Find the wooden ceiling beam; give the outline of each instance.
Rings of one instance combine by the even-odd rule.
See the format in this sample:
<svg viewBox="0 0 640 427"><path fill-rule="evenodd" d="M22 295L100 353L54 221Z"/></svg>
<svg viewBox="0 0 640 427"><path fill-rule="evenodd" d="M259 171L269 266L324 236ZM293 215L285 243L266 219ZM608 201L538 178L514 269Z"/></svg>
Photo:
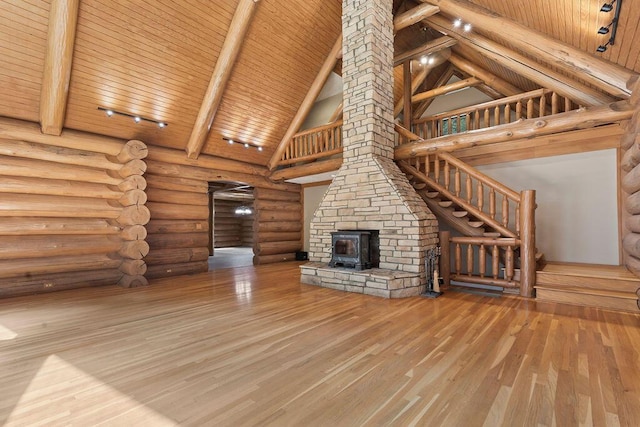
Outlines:
<svg viewBox="0 0 640 427"><path fill-rule="evenodd" d="M582 80L618 98L628 98L631 92L627 87L627 83L636 73L616 64L604 60L518 23L512 20L496 14L467 0L420 0L439 7L441 11L451 16L457 17L471 24L474 28L511 44L526 54L558 67L571 76ZM453 27L449 21L448 28Z"/></svg>
<svg viewBox="0 0 640 427"><path fill-rule="evenodd" d="M606 124L628 120L633 114L634 108L626 99L605 105L593 106L541 118L520 119L512 123L445 136L440 138L401 145L395 149L395 160L402 160L429 153L435 150L452 151L459 149L501 142L514 141L519 139L560 133L580 129L590 128Z"/></svg>
<svg viewBox="0 0 640 427"><path fill-rule="evenodd" d="M402 29L412 25L419 22L425 18L432 15L436 14L441 10L436 6L424 3L398 15L394 19L394 34Z"/></svg>
<svg viewBox="0 0 640 427"><path fill-rule="evenodd" d="M461 71L469 75L477 78L481 80L489 87L505 96L511 96L522 92L522 90L506 81L498 77L486 70L476 65L471 63L457 54L452 53L448 61Z"/></svg>
<svg viewBox="0 0 640 427"><path fill-rule="evenodd" d="M432 54L439 52L456 44L457 40L454 38L448 36L444 36L428 42L416 48L395 56L393 66L395 67L405 62L405 61Z"/></svg>
<svg viewBox="0 0 640 427"><path fill-rule="evenodd" d="M417 89L424 81L429 74L433 67L422 67L413 77L411 83L411 96L415 93ZM394 118L398 117L398 116L403 110L404 106L404 102L405 96L403 95L394 106Z"/></svg>
<svg viewBox="0 0 640 427"><path fill-rule="evenodd" d="M466 79L455 82L448 85L443 86L439 87L417 94L412 97L412 102L414 103L418 102L441 95L474 86L480 85L483 81L475 77L471 77Z"/></svg>
<svg viewBox="0 0 640 427"><path fill-rule="evenodd" d="M322 66L290 124L268 163L268 167L271 171L277 166L287 145L293 136L298 130L306 118L326 81L328 77L334 68L337 60L342 54L342 34L340 34L335 42L333 47Z"/></svg>
<svg viewBox="0 0 640 427"><path fill-rule="evenodd" d="M450 79L454 74L454 68L450 63L447 68L443 72L433 86L433 88L437 88L445 85ZM413 118L416 119L420 118L425 112L431 104L435 98L429 98L422 102L417 106L413 110Z"/></svg>
<svg viewBox="0 0 640 427"><path fill-rule="evenodd" d="M597 91L564 75L547 68L535 61L513 51L476 33L469 33L453 28L450 22L445 18L438 15L427 18L428 24L433 28L456 39L461 43L469 46L488 58L516 72L544 88L550 89L584 106L608 104L614 101L612 97Z"/></svg>
<svg viewBox="0 0 640 427"><path fill-rule="evenodd" d="M47 46L40 99L40 107L39 116L42 133L59 136L64 125L70 80L79 6L79 0L52 0L50 7Z"/></svg>
<svg viewBox="0 0 640 427"><path fill-rule="evenodd" d="M233 17L226 37L219 55L190 136L186 148L187 157L191 159L197 159L204 146L225 90L228 81L241 48L244 37L250 25L251 19L256 8L256 3L260 0L240 0Z"/></svg>

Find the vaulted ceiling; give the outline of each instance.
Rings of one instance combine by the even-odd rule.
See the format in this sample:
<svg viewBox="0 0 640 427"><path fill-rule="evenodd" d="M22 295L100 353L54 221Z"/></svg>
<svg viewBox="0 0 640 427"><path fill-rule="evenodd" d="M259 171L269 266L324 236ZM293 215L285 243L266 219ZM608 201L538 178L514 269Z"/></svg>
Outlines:
<svg viewBox="0 0 640 427"><path fill-rule="evenodd" d="M155 0L79 0L64 127L122 138L143 140L148 144L185 150L210 81L240 0ZM256 1L254 12L239 46L237 59L231 70L202 153L265 165L270 159L341 32L341 0ZM597 35L597 29L609 24L614 14L599 11L604 0L531 0L526 2L498 0L452 0L458 4L479 6L582 51L588 57L599 58L635 73L640 72L640 9L630 0L622 2L616 42L603 53L596 53L597 46L606 42L609 36ZM50 12L52 2L68 2L64 0L3 0L0 8L0 116L38 122L48 40L51 25ZM458 60L483 69L523 91L541 87L533 79L500 63L477 49L474 43L460 41L450 49ZM470 39L481 37L558 74L569 81L576 80L604 97L619 98L606 93L578 76L511 43L504 28L474 28L466 37ZM457 17L442 8L440 14L399 31L396 37L396 55L442 36L442 23ZM122 116L107 117L98 106L169 123L162 129L149 122L134 123L130 118ZM445 62L431 71L419 90L425 90L435 85L448 67ZM421 4L410 0L393 0L396 16ZM265 148L261 151L229 144L224 138L244 141ZM401 67L397 67L396 94L402 94ZM457 74L464 76L466 72L456 69Z"/></svg>

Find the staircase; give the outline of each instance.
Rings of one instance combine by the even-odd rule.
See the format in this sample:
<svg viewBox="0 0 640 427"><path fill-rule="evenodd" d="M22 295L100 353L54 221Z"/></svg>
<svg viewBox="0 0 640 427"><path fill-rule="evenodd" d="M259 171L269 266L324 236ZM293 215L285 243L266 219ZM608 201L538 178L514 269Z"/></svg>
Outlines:
<svg viewBox="0 0 640 427"><path fill-rule="evenodd" d="M450 245L441 244L445 253L451 252L452 263L451 280L463 282L497 286L517 290L524 296L532 296L535 282L536 260L542 259L541 255L536 256L534 230L535 192L530 190L518 193L478 171L446 152L436 152L398 162L399 167L405 172L411 183L435 215L464 237L446 237Z"/></svg>
<svg viewBox="0 0 640 427"><path fill-rule="evenodd" d="M633 312L639 312L640 279L621 266L557 263L546 263L542 254L535 251L535 242L532 236L535 204L533 191L516 192L478 171L446 152L435 152L398 163L415 189L438 219L459 233L464 237L449 237L447 232L441 239L443 270L451 263L450 279L458 282L502 287L505 292L516 291L523 296L533 296L533 290L538 301L570 304Z"/></svg>

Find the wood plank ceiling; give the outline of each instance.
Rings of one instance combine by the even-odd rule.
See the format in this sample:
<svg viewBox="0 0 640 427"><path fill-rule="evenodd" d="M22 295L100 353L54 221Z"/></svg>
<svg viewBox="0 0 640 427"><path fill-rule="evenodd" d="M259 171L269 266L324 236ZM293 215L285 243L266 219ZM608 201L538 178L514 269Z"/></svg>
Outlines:
<svg viewBox="0 0 640 427"><path fill-rule="evenodd" d="M65 127L128 139L140 139L149 144L184 150L239 0L158 0L151 2L140 0L80 0ZM259 164L267 164L341 31L341 0L292 0L287 2L262 0L258 3L202 153ZM598 55L594 50L609 37L597 34L597 28L608 25L614 14L599 12L603 0L533 0L526 2L495 0L470 0L477 5L599 57L640 73L640 8L630 0L623 1L615 45ZM50 0L3 0L0 6L0 116L37 122L49 23ZM478 53L472 48L459 43L451 49L458 55L525 91L537 88L536 84ZM401 30L396 37L396 53L411 49L441 35L421 30L422 23ZM163 130L150 123L135 124L130 118L119 116L107 117L98 107L109 108L170 123ZM519 53L525 54L509 45L498 27L494 32L483 31L482 35ZM420 1L394 0L394 11L398 14L416 6ZM424 81L423 90L433 85L447 66L440 66ZM263 147L263 151L228 144L223 138L245 141ZM400 81L395 88L398 100L403 88ZM395 76L403 75L399 66Z"/></svg>

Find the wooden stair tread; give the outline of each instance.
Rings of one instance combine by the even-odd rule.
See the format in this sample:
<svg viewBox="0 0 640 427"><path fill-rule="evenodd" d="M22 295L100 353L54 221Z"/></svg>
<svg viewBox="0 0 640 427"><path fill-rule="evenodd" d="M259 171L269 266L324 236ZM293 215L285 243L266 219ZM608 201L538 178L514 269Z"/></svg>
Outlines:
<svg viewBox="0 0 640 427"><path fill-rule="evenodd" d="M555 274L565 276L580 276L604 278L618 280L638 282L640 287L640 278L639 278L622 266L585 264L575 263L567 263L547 262L544 268L538 273L545 274Z"/></svg>
<svg viewBox="0 0 640 427"><path fill-rule="evenodd" d="M482 227L485 223L482 221L470 221L468 222L469 226L470 226L474 228L478 228Z"/></svg>
<svg viewBox="0 0 640 427"><path fill-rule="evenodd" d="M466 211L453 211L452 214L455 217L460 218L464 217L468 215L468 212Z"/></svg>
<svg viewBox="0 0 640 427"><path fill-rule="evenodd" d="M572 286L561 287L561 288L550 286L541 285L537 285L533 287L537 290L538 289L555 292L563 292L579 294L584 294L601 296L617 298L624 299L628 299L637 301L638 297L635 293L620 291L609 290L605 289L595 289Z"/></svg>
<svg viewBox="0 0 640 427"><path fill-rule="evenodd" d="M441 194L437 191L430 191L425 193L426 197L427 197L432 199L437 197Z"/></svg>
<svg viewBox="0 0 640 427"><path fill-rule="evenodd" d="M439 205L446 208L446 207L450 207L453 203L452 201L448 200L443 200L437 203L439 204Z"/></svg>

